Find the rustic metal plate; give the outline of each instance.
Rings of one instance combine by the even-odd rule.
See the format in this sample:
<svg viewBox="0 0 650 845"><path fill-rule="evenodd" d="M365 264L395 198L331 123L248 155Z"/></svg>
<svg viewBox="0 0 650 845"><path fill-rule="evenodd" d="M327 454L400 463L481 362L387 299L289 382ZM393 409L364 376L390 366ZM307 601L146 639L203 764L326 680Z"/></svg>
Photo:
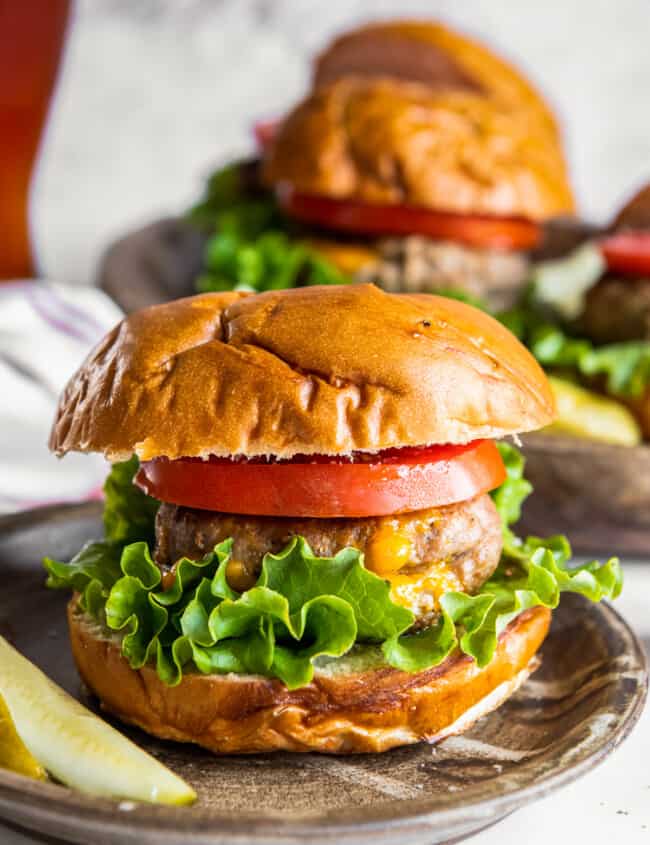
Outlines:
<svg viewBox="0 0 650 845"><path fill-rule="evenodd" d="M336 758L314 755L276 755L217 758L199 749L155 740L134 729L126 732L194 785L201 799L195 807L178 809L112 802L87 797L55 784L38 784L0 771L0 814L13 823L78 843L137 845L220 845L224 843L387 843L436 843L454 841L492 823L517 808L577 778L607 756L631 730L642 710L647 688L647 675L642 648L635 636L613 609L569 597L555 614L552 630L542 650L543 666L507 704L475 725L470 732L432 747L424 744L379 755ZM64 620L65 595L45 590L39 560L45 552L62 558L74 552L83 541L100 533L99 504L50 508L0 519L0 569L3 575L0 596L0 631L73 695L83 696L70 656Z"/></svg>

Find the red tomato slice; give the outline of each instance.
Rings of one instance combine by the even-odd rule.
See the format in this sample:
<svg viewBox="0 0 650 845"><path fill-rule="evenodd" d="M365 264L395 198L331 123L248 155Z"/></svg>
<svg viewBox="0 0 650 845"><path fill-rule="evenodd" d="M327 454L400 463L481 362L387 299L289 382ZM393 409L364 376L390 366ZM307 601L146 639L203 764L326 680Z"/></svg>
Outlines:
<svg viewBox="0 0 650 845"><path fill-rule="evenodd" d="M308 223L345 232L367 235L409 235L418 234L439 240L455 240L472 246L510 250L527 250L536 247L541 239L541 229L536 223L520 218L505 218L434 211L426 208L403 205L372 205L346 200L340 200L295 192L291 186L284 184L277 188L278 202L288 215Z"/></svg>
<svg viewBox="0 0 650 845"><path fill-rule="evenodd" d="M600 241L600 247L610 271L624 274L639 275L650 274L650 232L630 231L613 235Z"/></svg>
<svg viewBox="0 0 650 845"><path fill-rule="evenodd" d="M253 124L253 134L259 149L263 152L270 144L273 140L279 126L280 121L276 119L274 120L259 121Z"/></svg>
<svg viewBox="0 0 650 845"><path fill-rule="evenodd" d="M284 517L318 517L323 518L383 516L461 502L498 487L505 479L505 469L496 445L491 440L478 440L466 445L451 445L412 449L391 450L373 455L359 454L350 459L322 456L303 456L287 461L211 459L205 460L189 458L170 461L163 458L143 463L135 483L149 495L166 502L201 509L231 513Z"/></svg>

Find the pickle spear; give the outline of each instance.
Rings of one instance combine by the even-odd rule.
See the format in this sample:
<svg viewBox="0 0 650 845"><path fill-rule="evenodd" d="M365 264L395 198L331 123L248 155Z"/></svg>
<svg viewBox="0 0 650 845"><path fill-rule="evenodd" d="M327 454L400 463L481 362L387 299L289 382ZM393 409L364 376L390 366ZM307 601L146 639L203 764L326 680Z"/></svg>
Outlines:
<svg viewBox="0 0 650 845"><path fill-rule="evenodd" d="M192 803L197 797L191 787L156 760L88 710L54 683L34 665L16 651L4 638L0 636L0 694L4 699L19 736L30 753L46 770L63 783L80 791L100 796L155 803L180 804Z"/></svg>
<svg viewBox="0 0 650 845"><path fill-rule="evenodd" d="M552 424L543 429L544 434L563 434L610 444L626 446L635 446L641 442L642 437L640 428L631 412L619 402L597 394L573 383L550 375L549 380L555 396L558 410L558 417Z"/></svg>
<svg viewBox="0 0 650 845"><path fill-rule="evenodd" d="M0 695L0 768L32 778L42 780L46 779L46 772L29 751L18 735L12 717L4 700Z"/></svg>

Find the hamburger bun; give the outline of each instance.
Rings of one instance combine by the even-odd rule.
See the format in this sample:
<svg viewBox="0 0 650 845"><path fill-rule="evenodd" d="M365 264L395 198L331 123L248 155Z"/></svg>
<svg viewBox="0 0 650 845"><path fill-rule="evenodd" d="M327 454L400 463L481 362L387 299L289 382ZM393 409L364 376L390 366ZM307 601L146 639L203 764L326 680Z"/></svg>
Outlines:
<svg viewBox="0 0 650 845"><path fill-rule="evenodd" d="M530 111L550 133L558 134L555 116L538 91L511 65L478 42L458 33L435 21L394 20L372 23L343 34L332 42L315 61L313 79L316 88L348 76L386 77L422 83L435 90L461 90L485 96L508 109Z"/></svg>
<svg viewBox="0 0 650 845"><path fill-rule="evenodd" d="M611 227L614 230L626 230L645 231L650 230L650 183L643 186L625 205L617 215Z"/></svg>
<svg viewBox="0 0 650 845"><path fill-rule="evenodd" d="M250 296L234 292L202 295L144 309L125 318L100 342L68 384L61 397L49 447L60 455L70 450L103 452L111 461L137 454L141 459L244 455L289 458L297 454L341 454L406 446L469 442L478 438L495 438L544 426L554 418L554 400L545 375L530 353L500 323L477 309L453 300L424 294L390 295L369 284L302 288Z"/></svg>
<svg viewBox="0 0 650 845"><path fill-rule="evenodd" d="M516 69L482 45L435 22L399 20L371 24L341 35L315 61L312 93L285 119L267 152L263 175L268 184L290 183L297 192L378 204L405 204L451 212L527 218L535 221L572 213L575 208L555 116L537 90Z"/></svg>
<svg viewBox="0 0 650 845"><path fill-rule="evenodd" d="M120 652L120 638L107 633L79 608L76 596L69 604L68 617L73 654L80 675L108 712L161 738L195 743L217 753L256 753L280 750L338 753L381 752L395 746L427 740L434 741L467 728L475 720L500 705L525 680L538 663L534 655L547 634L551 611L538 607L520 614L501 635L495 656L487 667L480 669L473 660L457 652L435 668L411 675L381 664L375 649L333 661L319 667L310 685L290 692L279 680L258 676L185 674L179 686L167 687L158 677L154 666L133 670Z"/></svg>
<svg viewBox="0 0 650 845"><path fill-rule="evenodd" d="M382 78L345 77L314 91L285 118L266 153L262 176L269 186L289 184L298 192L375 204L404 204L449 212L526 218L540 220L573 212L574 205L559 139L535 110L507 108L485 95L459 89L436 90L419 83Z"/></svg>

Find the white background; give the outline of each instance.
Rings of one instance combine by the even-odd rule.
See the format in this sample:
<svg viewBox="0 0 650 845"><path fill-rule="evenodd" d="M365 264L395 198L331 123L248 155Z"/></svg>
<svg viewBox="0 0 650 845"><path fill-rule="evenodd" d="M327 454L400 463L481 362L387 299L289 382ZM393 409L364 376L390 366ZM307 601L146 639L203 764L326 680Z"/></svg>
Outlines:
<svg viewBox="0 0 650 845"><path fill-rule="evenodd" d="M646 0L337 0L79 0L34 198L35 237L44 273L60 281L89 281L99 254L111 238L160 215L181 211L196 198L209 167L251 147L250 122L280 112L305 90L309 58L334 32L366 18L400 14L438 16L493 44L527 70L562 116L576 189L585 216L605 220L639 183L650 178L650 2Z"/></svg>

